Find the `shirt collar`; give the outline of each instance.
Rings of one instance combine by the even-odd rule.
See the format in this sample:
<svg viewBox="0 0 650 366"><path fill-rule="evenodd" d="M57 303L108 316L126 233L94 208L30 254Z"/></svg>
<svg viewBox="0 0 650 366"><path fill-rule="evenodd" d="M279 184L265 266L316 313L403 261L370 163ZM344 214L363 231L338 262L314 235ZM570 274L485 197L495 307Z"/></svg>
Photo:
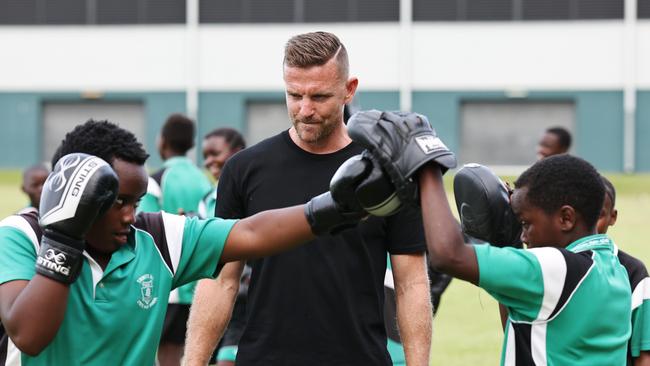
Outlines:
<svg viewBox="0 0 650 366"><path fill-rule="evenodd" d="M188 156L174 156L164 161L163 164L165 167L169 167L169 166L181 163L190 162L191 162Z"/></svg>
<svg viewBox="0 0 650 366"><path fill-rule="evenodd" d="M572 252L576 253L585 251L589 250L602 249L606 249L614 252L615 245L612 241L607 235L603 234L596 234L581 238L575 241L566 247L566 249Z"/></svg>

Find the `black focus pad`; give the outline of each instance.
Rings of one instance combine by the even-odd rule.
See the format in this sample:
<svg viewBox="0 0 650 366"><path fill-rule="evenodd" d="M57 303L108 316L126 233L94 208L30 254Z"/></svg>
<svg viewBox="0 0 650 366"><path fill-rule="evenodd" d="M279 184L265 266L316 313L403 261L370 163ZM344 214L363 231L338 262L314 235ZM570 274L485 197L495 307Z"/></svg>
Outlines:
<svg viewBox="0 0 650 366"><path fill-rule="evenodd" d="M505 184L488 168L479 164L466 164L457 173L454 178L454 192L456 204L461 221L462 232L470 236L500 247L509 246L522 248L521 238L521 226L510 205L510 199L508 190Z"/></svg>
<svg viewBox="0 0 650 366"><path fill-rule="evenodd" d="M348 134L356 142L367 149L387 173L394 185L398 196L403 203L418 205L419 201L417 190L417 185L413 178L416 171L428 162L434 161L441 166L443 173L448 169L456 167L456 160L454 155L437 136L426 117L417 113L370 110L355 113L348 122Z"/></svg>

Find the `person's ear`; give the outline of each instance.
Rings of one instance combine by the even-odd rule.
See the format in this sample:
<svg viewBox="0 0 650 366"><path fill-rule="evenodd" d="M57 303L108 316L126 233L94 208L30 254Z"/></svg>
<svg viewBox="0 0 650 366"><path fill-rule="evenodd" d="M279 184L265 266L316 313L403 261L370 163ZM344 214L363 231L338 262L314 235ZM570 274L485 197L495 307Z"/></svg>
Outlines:
<svg viewBox="0 0 650 366"><path fill-rule="evenodd" d="M560 228L563 232L567 232L572 230L575 228L577 220L577 214L574 208L568 205L563 205L559 210L557 215L558 219L558 223Z"/></svg>
<svg viewBox="0 0 650 366"><path fill-rule="evenodd" d="M351 102L353 98L359 83L358 78L354 77L350 77L346 82L346 95L344 100L344 104L347 104Z"/></svg>
<svg viewBox="0 0 650 366"><path fill-rule="evenodd" d="M617 209L613 209L610 217L608 225L610 226L614 226L617 220L618 213Z"/></svg>

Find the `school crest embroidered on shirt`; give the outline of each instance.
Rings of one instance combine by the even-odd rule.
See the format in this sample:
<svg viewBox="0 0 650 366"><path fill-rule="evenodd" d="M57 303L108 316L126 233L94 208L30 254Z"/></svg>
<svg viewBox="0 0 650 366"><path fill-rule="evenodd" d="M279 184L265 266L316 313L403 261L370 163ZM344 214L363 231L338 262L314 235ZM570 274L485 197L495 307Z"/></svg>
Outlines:
<svg viewBox="0 0 650 366"><path fill-rule="evenodd" d="M154 289L154 277L150 274L145 274L138 278L137 281L140 285L140 297L137 301L137 303L140 307L144 309L148 309L155 305L158 301L158 297L153 297Z"/></svg>

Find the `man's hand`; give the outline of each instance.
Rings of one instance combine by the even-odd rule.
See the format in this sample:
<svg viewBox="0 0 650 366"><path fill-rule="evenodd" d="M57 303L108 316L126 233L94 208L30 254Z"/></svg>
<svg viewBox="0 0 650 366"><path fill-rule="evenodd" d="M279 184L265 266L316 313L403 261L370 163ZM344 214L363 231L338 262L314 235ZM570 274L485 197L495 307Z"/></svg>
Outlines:
<svg viewBox="0 0 650 366"><path fill-rule="evenodd" d="M367 149L377 160L387 172L395 186L401 202L417 205L418 201L417 184L412 178L419 168L431 161L438 163L442 167L443 172L456 166L456 160L454 155L437 136L425 116L416 113L396 112L383 112L375 110L359 112L352 116L348 124L348 134L355 141Z"/></svg>

